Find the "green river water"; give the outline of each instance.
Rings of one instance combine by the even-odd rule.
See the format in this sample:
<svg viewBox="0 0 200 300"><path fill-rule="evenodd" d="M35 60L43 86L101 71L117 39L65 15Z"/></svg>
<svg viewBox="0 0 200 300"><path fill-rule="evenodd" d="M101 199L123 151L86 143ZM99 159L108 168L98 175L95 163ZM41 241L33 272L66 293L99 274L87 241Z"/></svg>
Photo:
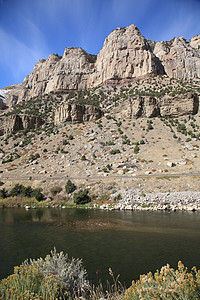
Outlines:
<svg viewBox="0 0 200 300"><path fill-rule="evenodd" d="M88 279L96 284L100 279L104 282L109 279L108 268L111 267L115 275L120 274L120 281L128 287L133 279L138 279L139 275L155 270L168 263L173 267L177 267L177 263L180 259L184 264L190 268L195 265L200 269L200 213L176 212L172 213L162 212L131 212L90 210L76 209L55 209L51 208L26 210L22 208L12 208L8 209L0 209L0 278L7 276L13 272L13 266L18 265L27 258L34 258L43 257L56 247L57 251L63 251L71 257L79 258L83 258L83 263L88 273Z"/></svg>

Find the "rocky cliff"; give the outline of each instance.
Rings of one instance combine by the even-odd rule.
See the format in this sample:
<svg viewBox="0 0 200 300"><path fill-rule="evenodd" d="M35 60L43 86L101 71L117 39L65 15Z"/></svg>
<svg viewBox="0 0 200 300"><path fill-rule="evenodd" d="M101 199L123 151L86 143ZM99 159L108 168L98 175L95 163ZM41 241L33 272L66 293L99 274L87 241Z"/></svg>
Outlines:
<svg viewBox="0 0 200 300"><path fill-rule="evenodd" d="M66 122L71 122L73 123L99 119L102 115L102 111L95 107L73 103L72 104L62 99L70 99L70 92L91 89L95 87L108 84L113 85L122 84L128 82L136 83L138 79L143 79L160 75L166 75L163 77L182 79L200 79L200 36L194 36L189 43L183 37L175 38L168 42L157 42L148 40L143 36L135 25L130 25L129 27L116 29L106 38L103 47L97 56L88 54L82 48L66 48L62 57L55 54L50 55L47 60L40 60L35 66L33 70L24 80L22 84L10 86L0 90L0 110L3 111L8 106L14 114L16 104L21 103L22 108L26 103L30 103L27 111L31 113L29 117L25 111L20 116L19 109L14 115L10 116L6 119L2 117L0 130L2 134L23 129L29 129L42 124L42 121L36 117L40 112L44 113L48 111L48 105L52 105L51 112L54 110L56 101L58 95L63 102L55 111L55 117L54 121L56 125ZM126 98L121 108L121 112L132 118L142 116L148 117L161 116L171 116L171 117L197 113L199 104L198 95L191 93L185 93L185 88L182 94L175 96L169 95L169 91L163 94L161 98L147 96L141 94L134 98ZM49 103L45 103L44 107L38 110L38 114L34 114L30 104L39 96L49 94L54 95L54 104ZM122 97L119 91L118 98ZM163 90L164 84L159 91ZM187 91L191 91L190 86ZM84 101L86 96L82 96Z"/></svg>
<svg viewBox="0 0 200 300"><path fill-rule="evenodd" d="M182 37L176 38L170 42L159 42L155 44L154 53L160 60L164 68L165 72L169 77L180 78L200 78L200 50L197 48L193 48L198 44L195 44L193 40L190 44Z"/></svg>
<svg viewBox="0 0 200 300"><path fill-rule="evenodd" d="M169 42L156 42L147 40L135 25L130 25L129 27L116 29L106 38L102 49L96 57L87 53L82 48L66 48L62 57L54 54L50 55L47 60L40 60L35 66L30 75L25 78L23 83L17 91L16 94L20 102L23 99L28 99L43 94L47 94L52 91L60 93L68 92L72 90L88 89L106 83L111 83L115 84L155 75L162 74L166 74L170 77L179 78L200 78L200 36L194 36L189 43L182 37L176 38Z"/></svg>
<svg viewBox="0 0 200 300"><path fill-rule="evenodd" d="M40 117L27 115L20 115L14 114L6 117L2 116L1 118L0 116L0 135L6 134L19 131L20 130L37 128L43 124L43 120Z"/></svg>
<svg viewBox="0 0 200 300"><path fill-rule="evenodd" d="M106 39L102 49L97 56L97 60L95 64L95 69L91 76L89 81L91 86L96 86L109 81L116 82L123 80L129 80L135 78L160 74L164 74L164 70L159 60L153 53L147 41L141 34L137 27L135 25L131 25L126 28L118 28L111 33Z"/></svg>
<svg viewBox="0 0 200 300"><path fill-rule="evenodd" d="M54 54L50 55L47 60L41 60L35 65L34 69L30 75L25 78L22 85L23 93L22 97L31 97L43 94L47 94L52 91L57 92L62 92L66 91L75 90L86 89L88 86L88 78L89 74L93 71L94 65L91 59L91 55L87 54L83 49L79 48L66 48L62 57Z"/></svg>
<svg viewBox="0 0 200 300"><path fill-rule="evenodd" d="M134 119L132 118L145 117L149 118L158 116L165 117L177 117L185 115L192 115L197 113L199 108L199 99L198 95L191 93L187 93L185 94L179 95L172 97L168 95L163 96L161 99L159 98L147 96L139 96L131 98L124 102L119 108L115 109L114 113L118 115L123 118Z"/></svg>
<svg viewBox="0 0 200 300"><path fill-rule="evenodd" d="M87 121L93 121L98 119L102 117L103 116L103 112L98 108L94 106L89 105L71 104L64 104L58 107L55 111L55 116L54 121L55 125L61 125L61 124L66 122L77 123Z"/></svg>

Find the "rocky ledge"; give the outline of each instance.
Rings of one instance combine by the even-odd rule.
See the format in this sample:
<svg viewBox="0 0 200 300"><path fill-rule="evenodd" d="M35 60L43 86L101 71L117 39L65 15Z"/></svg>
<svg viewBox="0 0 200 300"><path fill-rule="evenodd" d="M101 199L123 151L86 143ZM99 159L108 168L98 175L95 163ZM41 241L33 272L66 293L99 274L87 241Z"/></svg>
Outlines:
<svg viewBox="0 0 200 300"><path fill-rule="evenodd" d="M12 114L14 115L4 116L0 117L0 136L4 134L7 134L21 130L37 128L43 124L43 120L38 116L24 115Z"/></svg>
<svg viewBox="0 0 200 300"><path fill-rule="evenodd" d="M90 105L70 104L68 104L64 103L64 104L58 107L55 112L55 116L54 121L55 125L59 125L66 122L76 123L88 121L93 121L97 120L103 116L103 112L97 107Z"/></svg>

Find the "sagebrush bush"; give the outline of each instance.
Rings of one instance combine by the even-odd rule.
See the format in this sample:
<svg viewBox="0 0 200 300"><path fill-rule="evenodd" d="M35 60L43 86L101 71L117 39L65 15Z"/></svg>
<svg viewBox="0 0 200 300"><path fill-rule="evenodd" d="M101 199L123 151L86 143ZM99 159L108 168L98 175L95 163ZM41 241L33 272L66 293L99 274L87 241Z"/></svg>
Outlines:
<svg viewBox="0 0 200 300"><path fill-rule="evenodd" d="M131 286L125 293L125 300L137 300L170 299L191 300L200 299L200 271L197 271L195 267L193 268L191 272L188 272L188 269L179 261L177 270L175 270L168 265L162 267L160 271L158 269L154 275L150 272L146 275L141 275L139 281L133 281Z"/></svg>
<svg viewBox="0 0 200 300"><path fill-rule="evenodd" d="M50 255L47 255L44 259L40 258L36 260L34 259L26 260L23 265L27 267L32 266L38 267L46 279L50 274L56 276L61 287L62 285L63 293L69 291L70 294L81 294L88 286L88 282L86 279L87 273L82 264L82 260L73 258L69 260L68 254L64 254L63 252L58 253L54 247L54 250L50 252Z"/></svg>

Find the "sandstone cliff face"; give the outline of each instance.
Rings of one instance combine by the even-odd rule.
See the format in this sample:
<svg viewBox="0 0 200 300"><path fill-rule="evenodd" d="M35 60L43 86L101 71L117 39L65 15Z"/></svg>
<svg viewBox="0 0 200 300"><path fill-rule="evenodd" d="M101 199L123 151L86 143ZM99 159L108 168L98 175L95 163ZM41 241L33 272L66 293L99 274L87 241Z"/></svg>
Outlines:
<svg viewBox="0 0 200 300"><path fill-rule="evenodd" d="M135 25L131 25L126 28L119 28L113 31L106 39L103 46L102 50L99 52L95 66L95 71L90 77L90 86L96 86L110 80L117 79L127 79L151 75L163 74L163 68L159 61L152 52L147 40L143 37L138 29Z"/></svg>
<svg viewBox="0 0 200 300"><path fill-rule="evenodd" d="M195 48L200 49L200 35L196 35L198 36L195 36L191 39L190 44L191 47Z"/></svg>
<svg viewBox="0 0 200 300"><path fill-rule="evenodd" d="M158 116L165 117L179 117L179 116L195 114L198 112L199 104L199 97L195 94L189 93L184 94L173 97L167 95L160 99L152 97L146 96L138 96L128 100L123 103L114 113L116 113L121 117L131 119L139 117L145 117L149 118Z"/></svg>
<svg viewBox="0 0 200 300"><path fill-rule="evenodd" d="M36 116L22 115L9 115L11 116L4 117L0 117L0 135L6 134L19 131L20 130L37 128L43 124L43 122L41 118Z"/></svg>
<svg viewBox="0 0 200 300"><path fill-rule="evenodd" d="M35 66L31 74L25 78L22 86L23 90L21 97L32 97L50 92L86 89L103 83L108 80L117 79L135 78L141 76L162 74L164 73L163 68L159 61L153 53L148 43L134 24L126 28L114 30L105 40L103 48L98 54L96 63L91 61L91 55L88 54L80 48L66 48L62 57L54 54L49 56L47 60L40 60Z"/></svg>
<svg viewBox="0 0 200 300"><path fill-rule="evenodd" d="M159 107L160 105L160 115L162 116L175 117L186 115L193 115L197 113L199 108L199 99L198 95L190 93L179 95L178 95L174 97L170 97L169 95L164 96L161 101Z"/></svg>
<svg viewBox="0 0 200 300"><path fill-rule="evenodd" d="M169 42L157 42L146 40L135 25L131 25L128 27L115 29L106 39L102 49L97 56L96 60L90 55L80 48L66 48L62 57L54 54L50 55L47 60L42 60L37 63L30 75L25 78L23 84L0 90L0 94L2 93L6 94L6 103L11 107L22 100L28 101L32 97L52 92L57 93L67 93L72 90L82 90L91 88L103 84L116 84L156 75L161 74L166 74L170 77L179 78L200 78L200 36L193 37L189 43L182 37L176 38ZM132 110L142 115L150 116L157 115L157 110L153 98L143 98L135 100L135 106L132 104ZM167 103L167 99L162 103Z"/></svg>
<svg viewBox="0 0 200 300"><path fill-rule="evenodd" d="M64 104L62 105L56 109L55 113L55 117L54 121L55 125L61 125L61 124L66 122L77 123L87 121L93 121L98 119L102 117L103 116L103 112L98 108L94 106L89 105L71 104Z"/></svg>
<svg viewBox="0 0 200 300"><path fill-rule="evenodd" d="M87 80L88 76L93 68L94 64L90 60L90 55L80 48L66 48L62 57L54 54L50 55L47 60L41 60L35 65L34 69L30 75L25 78L23 83L24 97L32 97L43 94L47 94L52 91L56 92L74 90L87 89Z"/></svg>
<svg viewBox="0 0 200 300"><path fill-rule="evenodd" d="M146 40L135 25L131 25L128 27L115 29L106 39L102 49L97 56L96 62L92 61L90 55L80 48L66 48L62 57L54 54L50 55L47 60L41 60L35 66L31 74L25 78L21 88L21 93L18 95L20 99L32 97L51 92L63 92L73 90L87 89L105 83L111 83L115 84L126 81L130 81L136 78L141 78L166 73L169 77L180 78L195 78L200 77L200 51L198 48L200 40L199 36L194 37L189 44L183 37L177 38L170 42L155 42Z"/></svg>
<svg viewBox="0 0 200 300"><path fill-rule="evenodd" d="M164 68L165 72L169 77L180 78L196 78L200 77L200 52L198 49L194 49L183 37L179 37L174 39L172 43L170 42L160 42L156 43L154 50L154 54L159 58Z"/></svg>

